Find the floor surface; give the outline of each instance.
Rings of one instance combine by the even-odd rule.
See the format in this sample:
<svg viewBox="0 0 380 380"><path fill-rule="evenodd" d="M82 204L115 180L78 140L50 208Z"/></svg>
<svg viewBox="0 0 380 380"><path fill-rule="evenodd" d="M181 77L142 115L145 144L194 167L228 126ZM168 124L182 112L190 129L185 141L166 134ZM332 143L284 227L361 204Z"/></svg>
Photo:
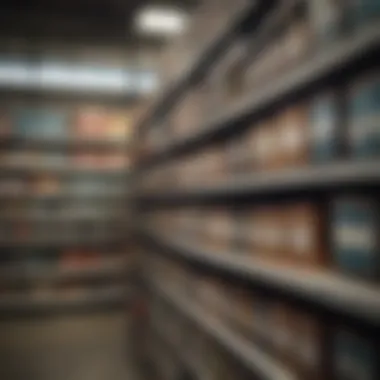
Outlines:
<svg viewBox="0 0 380 380"><path fill-rule="evenodd" d="M0 321L0 380L138 380L134 373L130 352L132 348L128 346L129 338L128 322L124 312L111 312L99 314L85 315L14 321Z"/></svg>

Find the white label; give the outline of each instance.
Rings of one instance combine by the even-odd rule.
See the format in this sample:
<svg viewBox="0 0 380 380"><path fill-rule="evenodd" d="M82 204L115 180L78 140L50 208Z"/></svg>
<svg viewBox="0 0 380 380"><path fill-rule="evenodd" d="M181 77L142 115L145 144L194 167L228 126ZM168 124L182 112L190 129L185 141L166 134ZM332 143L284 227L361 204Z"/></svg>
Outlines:
<svg viewBox="0 0 380 380"><path fill-rule="evenodd" d="M375 230L366 226L357 226L345 225L347 226L342 226L335 230L334 235L334 240L338 245L342 245L346 247L355 248L359 248L364 251L370 251L376 247L376 235Z"/></svg>

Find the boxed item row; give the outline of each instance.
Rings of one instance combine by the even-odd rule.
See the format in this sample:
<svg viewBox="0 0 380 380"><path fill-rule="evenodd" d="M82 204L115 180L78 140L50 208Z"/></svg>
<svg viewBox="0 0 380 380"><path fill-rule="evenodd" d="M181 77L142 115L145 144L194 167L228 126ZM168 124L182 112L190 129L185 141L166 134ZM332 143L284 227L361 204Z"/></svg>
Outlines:
<svg viewBox="0 0 380 380"><path fill-rule="evenodd" d="M239 252L255 260L312 270L320 270L328 268L350 276L377 282L379 278L380 259L379 252L380 212L379 203L375 196L351 196L347 195L333 198L328 203L296 202L281 204L245 207L242 209L216 208L183 209L161 212L151 214L151 223L154 229L170 239L174 236L201 249L205 249L218 255Z"/></svg>
<svg viewBox="0 0 380 380"><path fill-rule="evenodd" d="M24 150L20 151L4 152L0 155L0 164L5 168L42 168L40 169L48 168L66 168L71 165L73 165L73 169L97 169L101 170L126 169L130 167L129 157L123 153L109 153L105 152L93 153L79 151L69 155L58 153L43 153L31 150Z"/></svg>
<svg viewBox="0 0 380 380"><path fill-rule="evenodd" d="M47 196L52 195L58 195L61 193L64 195L71 195L74 199L76 195L80 196L84 194L89 196L94 195L114 195L124 194L122 184L118 179L113 180L109 179L106 184L103 179L80 178L73 178L66 180L64 180L53 175L37 175L33 177L16 179L3 179L0 184L0 196L5 196L23 195L23 194Z"/></svg>
<svg viewBox="0 0 380 380"><path fill-rule="evenodd" d="M270 297L263 293L253 292L216 278L199 274L195 277L190 274L194 291L197 296L190 299L178 289L182 283L167 283L165 273L160 272L156 276L162 278L158 282L180 295L190 303L198 307L205 313L216 319L261 350L269 354L276 362L281 363L291 371L294 377L301 380L326 378L339 379L364 379L373 380L377 379L379 369L377 361L376 339L367 332L352 327L342 322L328 322L309 311L276 298ZM153 325L175 342L190 341L183 338L190 335L193 339L196 335L194 329L187 331L189 324L182 321L175 322L175 311L173 317L173 308L156 302L152 307L160 310L151 314ZM203 358L196 355L199 348L193 351L194 357L200 362ZM181 276L179 281L186 281ZM211 293L208 288L214 289Z"/></svg>
<svg viewBox="0 0 380 380"><path fill-rule="evenodd" d="M101 267L118 263L127 263L123 254L117 251L102 251L87 249L44 249L40 248L30 249L27 248L23 249L14 249L10 250L5 249L0 259L0 271L9 270L12 268L20 270L20 272L25 271L44 268L53 269L53 267L58 267L64 269L76 269L96 267Z"/></svg>
<svg viewBox="0 0 380 380"><path fill-rule="evenodd" d="M260 39L260 27L251 34L247 33L237 36L232 44L227 44L225 54L213 68L204 74L206 75L188 88L186 94L178 102L167 118L161 121L160 126L150 129L149 133L155 134L160 142L156 147L157 149L173 140L195 133L198 128L207 128L207 122L215 122L215 115L223 116L223 109L230 109L244 97L261 89L292 69L296 69L298 64L307 58L311 59L322 49L332 49L331 45L344 35L349 36L357 32L380 19L378 0L339 1L327 0L309 0L305 1L292 1L286 6L290 9L272 30L269 37L265 38L265 45L258 48L257 43ZM264 18L263 22L264 26L268 18ZM165 124L165 128L160 127Z"/></svg>
<svg viewBox="0 0 380 380"><path fill-rule="evenodd" d="M56 107L22 106L15 107L9 106L9 108L4 106L0 110L0 137L12 136L33 139L44 139L48 140L63 139L80 139L97 140L101 139L112 140L125 140L131 138L132 128L132 118L124 112L118 111L114 111L101 107L84 107L74 111L64 107Z"/></svg>
<svg viewBox="0 0 380 380"><path fill-rule="evenodd" d="M380 129L377 122L380 105L380 73L370 73L354 81L346 90L333 88L314 95L311 99L299 101L265 117L226 142L204 148L171 163L153 169L145 174L145 187L149 189L179 187L184 188L219 183L236 175L303 167L309 165L324 164L340 160L360 160L380 157Z"/></svg>

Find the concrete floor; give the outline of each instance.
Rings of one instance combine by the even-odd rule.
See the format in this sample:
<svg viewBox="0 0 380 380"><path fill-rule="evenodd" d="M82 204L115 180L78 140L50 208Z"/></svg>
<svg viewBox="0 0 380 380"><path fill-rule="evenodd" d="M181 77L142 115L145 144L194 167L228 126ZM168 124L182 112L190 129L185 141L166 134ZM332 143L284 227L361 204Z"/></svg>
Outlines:
<svg viewBox="0 0 380 380"><path fill-rule="evenodd" d="M134 373L130 355L131 349L128 345L128 322L124 312L111 312L105 313L38 319L12 321L0 321L0 380L138 380Z"/></svg>

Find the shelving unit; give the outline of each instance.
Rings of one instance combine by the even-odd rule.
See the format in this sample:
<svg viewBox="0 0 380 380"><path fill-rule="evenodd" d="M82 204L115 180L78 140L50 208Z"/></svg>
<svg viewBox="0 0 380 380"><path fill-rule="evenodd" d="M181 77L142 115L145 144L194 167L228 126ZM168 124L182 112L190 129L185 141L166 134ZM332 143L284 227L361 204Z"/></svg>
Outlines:
<svg viewBox="0 0 380 380"><path fill-rule="evenodd" d="M140 159L133 173L137 225L135 233L142 246L142 282L148 311L146 356L157 370L160 380L179 379L184 372L192 379L331 379L350 378L360 380L364 376L374 380L379 376L377 345L373 337L378 334L380 318L379 267L379 203L380 155L376 122L369 126L379 113L379 76L380 14L366 1L336 5L305 0L288 2L274 1L240 2L242 9L228 20L199 56L173 80L139 126ZM193 46L202 27L195 21L196 27L180 39L178 45ZM214 369L209 355L216 357L223 370ZM228 5L214 5L213 11L227 11ZM343 361L353 363L350 370L342 365ZM204 348L202 343L205 339L213 342ZM149 341L156 349L149 350Z"/></svg>
<svg viewBox="0 0 380 380"><path fill-rule="evenodd" d="M131 157L129 113L133 113L132 99L122 94L88 94L84 92L51 90L42 88L2 87L0 91L0 201L2 208L0 215L0 312L5 318L82 311L107 310L112 307L127 307L131 294L128 286L131 275L131 244L128 231L129 215L129 162ZM127 102L131 103L130 111L126 111Z"/></svg>

